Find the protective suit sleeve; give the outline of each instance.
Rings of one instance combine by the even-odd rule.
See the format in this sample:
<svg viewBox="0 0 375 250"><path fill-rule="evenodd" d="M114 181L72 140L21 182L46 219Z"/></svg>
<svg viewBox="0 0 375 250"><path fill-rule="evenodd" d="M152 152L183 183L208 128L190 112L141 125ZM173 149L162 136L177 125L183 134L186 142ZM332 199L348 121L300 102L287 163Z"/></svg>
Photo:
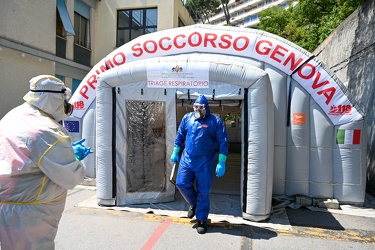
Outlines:
<svg viewBox="0 0 375 250"><path fill-rule="evenodd" d="M219 145L219 154L226 156L228 155L228 138L225 126L222 120L218 116L216 134Z"/></svg>
<svg viewBox="0 0 375 250"><path fill-rule="evenodd" d="M73 150L69 136L63 136L42 155L38 163L39 168L45 173L48 178L58 185L66 189L73 189L77 185L83 181L86 171L84 165L80 161L76 161L75 155Z"/></svg>
<svg viewBox="0 0 375 250"><path fill-rule="evenodd" d="M189 113L182 118L182 119L178 129L174 145L180 148L184 145L186 137L187 132L186 123L187 116Z"/></svg>

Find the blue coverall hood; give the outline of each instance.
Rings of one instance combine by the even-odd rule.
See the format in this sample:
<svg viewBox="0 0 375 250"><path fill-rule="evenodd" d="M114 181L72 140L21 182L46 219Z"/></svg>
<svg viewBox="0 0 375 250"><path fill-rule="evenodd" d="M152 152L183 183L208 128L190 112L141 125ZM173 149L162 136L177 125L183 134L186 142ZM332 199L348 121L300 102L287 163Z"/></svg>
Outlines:
<svg viewBox="0 0 375 250"><path fill-rule="evenodd" d="M202 104L206 105L205 106L206 114L207 117L210 113L210 108L208 102L208 101L204 95L200 95L196 100L195 103Z"/></svg>

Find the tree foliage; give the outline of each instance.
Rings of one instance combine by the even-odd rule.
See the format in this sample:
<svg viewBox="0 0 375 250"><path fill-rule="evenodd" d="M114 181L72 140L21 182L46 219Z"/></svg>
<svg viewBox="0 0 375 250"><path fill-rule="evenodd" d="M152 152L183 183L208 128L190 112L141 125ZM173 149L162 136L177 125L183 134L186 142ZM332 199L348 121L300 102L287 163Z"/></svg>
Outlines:
<svg viewBox="0 0 375 250"><path fill-rule="evenodd" d="M289 4L288 8L283 8L273 7L265 10L259 13L259 18L260 22L258 28L282 37L302 47L311 52L328 37L331 32L366 0L301 0Z"/></svg>
<svg viewBox="0 0 375 250"><path fill-rule="evenodd" d="M222 9L225 16L227 25L230 24L230 16L228 6L229 0L190 0L186 2L185 6L189 12L189 13L195 21L210 22L209 19L209 15L212 14L218 14Z"/></svg>
<svg viewBox="0 0 375 250"><path fill-rule="evenodd" d="M221 5L221 1L219 0L190 0L186 2L185 6L187 9L192 18L197 22L198 21L203 21L201 22L208 21L209 23L209 15L213 13L217 13L221 11L220 10L219 6Z"/></svg>

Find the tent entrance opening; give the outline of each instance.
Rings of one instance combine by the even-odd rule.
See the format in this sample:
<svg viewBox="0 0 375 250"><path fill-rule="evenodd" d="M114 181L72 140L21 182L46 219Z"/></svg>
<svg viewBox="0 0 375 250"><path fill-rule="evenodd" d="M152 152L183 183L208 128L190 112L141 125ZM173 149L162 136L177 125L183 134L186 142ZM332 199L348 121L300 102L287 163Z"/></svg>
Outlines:
<svg viewBox="0 0 375 250"><path fill-rule="evenodd" d="M241 110L242 104L241 100L217 100L215 101L209 101L210 109L212 113L220 117L225 124L228 135L229 149L226 167L226 172L224 176L220 178L214 177L211 193L240 195L241 191L241 149L242 151L241 142L241 121L242 123L241 114ZM193 112L192 106L195 100L177 100L177 114L176 118L177 122L177 129L180 124L180 122L184 115L189 112Z"/></svg>

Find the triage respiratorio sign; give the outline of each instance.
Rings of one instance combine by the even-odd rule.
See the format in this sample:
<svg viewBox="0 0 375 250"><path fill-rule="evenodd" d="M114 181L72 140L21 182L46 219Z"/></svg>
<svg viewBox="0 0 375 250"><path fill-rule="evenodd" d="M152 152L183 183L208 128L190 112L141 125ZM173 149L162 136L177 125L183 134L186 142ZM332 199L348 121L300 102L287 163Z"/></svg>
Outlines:
<svg viewBox="0 0 375 250"><path fill-rule="evenodd" d="M190 64L186 63L172 64L168 63L164 64L152 64L147 66L147 87L152 88L189 88L187 89L196 88L209 88L209 63L198 63Z"/></svg>

